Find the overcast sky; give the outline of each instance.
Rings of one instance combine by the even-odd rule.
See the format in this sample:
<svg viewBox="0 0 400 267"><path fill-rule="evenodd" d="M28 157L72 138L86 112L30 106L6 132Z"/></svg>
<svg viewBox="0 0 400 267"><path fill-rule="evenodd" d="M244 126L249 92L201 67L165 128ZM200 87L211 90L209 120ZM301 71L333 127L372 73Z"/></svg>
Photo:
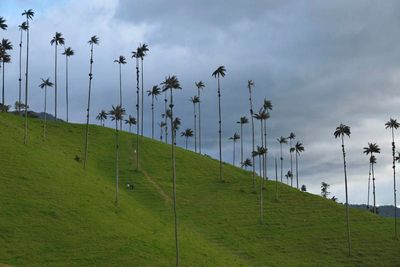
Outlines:
<svg viewBox="0 0 400 267"><path fill-rule="evenodd" d="M341 122L352 127L351 139L346 139L350 203L365 203L367 198L368 158L361 153L368 142L377 142L383 152L377 156L376 177L377 204L393 204L393 182L391 166L391 138L389 130L385 130L384 124L390 117L399 118L400 52L400 2L396 1L228 1L147 0L143 1L117 0L65 0L59 1L1 0L0 13L7 21L10 29L0 32L0 38L8 38L14 43L14 49L11 53L13 64L6 65L6 101L11 104L17 100L18 80L18 52L19 34L17 25L23 21L22 10L32 8L36 12L31 28L30 106L37 112L43 109L43 92L38 87L41 77L54 80L54 49L49 42L56 31L63 33L67 45L76 51L70 62L70 118L75 122L84 122L87 97L89 50L87 42L92 34L100 37L100 45L95 47L95 55L91 122L101 109L109 110L112 104L118 104L118 65L112 61L122 54L128 58L128 64L123 66L123 97L128 113L134 115L135 95L135 65L130 53L141 43L147 43L150 49L144 63L145 90L163 81L166 75L177 75L184 90L176 93L176 114L183 119L182 128L193 127L192 108L189 98L196 93L194 82L201 80L207 85L202 94L203 152L215 157L218 155L218 133L216 80L210 75L218 66L225 65L228 74L222 79L223 157L225 161L232 161L232 143L227 139L240 129L235 122L242 116L249 116L247 80L251 79L255 82L254 93L254 105L258 110L264 97L270 99L274 106L268 126L270 160L280 152L276 137L287 136L293 130L306 149L300 158L300 184L306 184L309 191L319 193L320 182L324 181L330 184L332 194L344 201L344 181L340 141L333 138L333 131ZM65 58L59 57L59 115L65 119ZM145 99L145 133L150 135L150 99ZM251 135L249 124L245 130L246 155L250 157ZM159 123L163 105L161 97L157 103L156 118ZM289 170L288 147L285 147L284 171ZM54 113L53 91L49 96L49 110ZM269 173L273 172L273 161L269 160Z"/></svg>

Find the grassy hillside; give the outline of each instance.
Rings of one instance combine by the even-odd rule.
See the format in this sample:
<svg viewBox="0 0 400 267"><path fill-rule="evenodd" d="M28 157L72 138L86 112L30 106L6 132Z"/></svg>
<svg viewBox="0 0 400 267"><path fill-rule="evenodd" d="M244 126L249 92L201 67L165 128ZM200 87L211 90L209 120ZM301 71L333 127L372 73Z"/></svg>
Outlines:
<svg viewBox="0 0 400 267"><path fill-rule="evenodd" d="M80 266L85 265L108 266L173 266L175 262L173 230L170 147L159 142L144 138L140 171L135 170L135 136L124 132L121 137L121 164L120 207L115 207L115 171L114 130L94 126L90 127L89 160L87 170L83 170L82 164L74 159L77 154L81 158L84 139L84 126L62 123L49 123L48 138L45 142L41 139L42 121L32 118L29 123L30 133L28 146L23 145L23 120L16 115L0 113L0 263L16 266ZM179 149L177 153L177 183L181 257L181 266L400 266L400 241L393 240L393 219L382 218L359 210L351 210L350 214L353 250L353 256L348 258L343 206L307 193L303 193L279 183L279 201L274 200L275 182L267 182L265 194L265 225L259 225L259 194L251 194L251 174L228 165L224 166L225 183L218 182L218 165L215 160ZM134 184L134 190L128 190L125 186L127 182Z"/></svg>

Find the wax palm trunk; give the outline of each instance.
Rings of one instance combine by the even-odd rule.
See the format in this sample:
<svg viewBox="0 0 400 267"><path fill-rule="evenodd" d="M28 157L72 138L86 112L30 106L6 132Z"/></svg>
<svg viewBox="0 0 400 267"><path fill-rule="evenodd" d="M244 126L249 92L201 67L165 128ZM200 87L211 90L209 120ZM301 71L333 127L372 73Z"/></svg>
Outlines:
<svg viewBox="0 0 400 267"><path fill-rule="evenodd" d="M136 106L137 116L137 124L136 149L136 169L139 169L139 132L141 123L143 123L139 118L139 103L140 99L139 94L139 59L140 58L136 57L136 71L137 89L137 102Z"/></svg>
<svg viewBox="0 0 400 267"><path fill-rule="evenodd" d="M58 46L56 41L55 46L55 78L54 82L55 96L55 120L57 120L57 46Z"/></svg>
<svg viewBox="0 0 400 267"><path fill-rule="evenodd" d="M374 167L374 163L371 163L372 179L373 183L372 181L373 187L373 211L376 215L377 212L376 207L376 197L375 182Z"/></svg>
<svg viewBox="0 0 400 267"><path fill-rule="evenodd" d="M115 124L116 136L116 201L115 199L116 205L119 205L119 142L118 125L118 121L117 119Z"/></svg>
<svg viewBox="0 0 400 267"><path fill-rule="evenodd" d="M298 155L296 151L295 154L296 152L295 156L296 172L296 188L299 189L298 173Z"/></svg>
<svg viewBox="0 0 400 267"><path fill-rule="evenodd" d="M265 181L268 177L267 172L267 157L268 153L267 146L267 133L266 120L264 120L264 143L266 150L264 159L264 163L265 173L263 181L263 187L264 185Z"/></svg>
<svg viewBox="0 0 400 267"><path fill-rule="evenodd" d="M21 98L22 92L22 49L23 35L23 31L22 29L20 35L19 52L19 71L18 88L18 103L19 101L18 110L18 114L20 115L21 110L21 106L22 96Z"/></svg>
<svg viewBox="0 0 400 267"><path fill-rule="evenodd" d="M290 149L289 147L290 157L290 170L293 175L293 167L292 152L292 140L293 139L289 138L289 141L290 145L289 143ZM291 186L293 186L293 184L291 181ZM291 180L293 180L292 178Z"/></svg>
<svg viewBox="0 0 400 267"><path fill-rule="evenodd" d="M261 172L262 174L261 166L262 168L262 155L259 155L260 177L260 223L263 224L263 193L262 176Z"/></svg>
<svg viewBox="0 0 400 267"><path fill-rule="evenodd" d="M43 134L43 139L46 139L46 135L47 119L47 86L45 86L45 93L44 110L44 117Z"/></svg>
<svg viewBox="0 0 400 267"><path fill-rule="evenodd" d="M198 106L198 122L199 128L198 126L199 134L198 132L199 142L198 140L199 144L199 152L201 155L201 109L200 104L201 106L201 101L199 101ZM200 89L198 89L198 96L200 100Z"/></svg>
<svg viewBox="0 0 400 267"><path fill-rule="evenodd" d="M167 121L167 90L165 93L165 97L164 101L165 105L165 109L164 113L165 117L165 141L167 145L168 143L168 129L167 124L168 126Z"/></svg>
<svg viewBox="0 0 400 267"><path fill-rule="evenodd" d="M218 73L218 103L219 121L219 176L221 181L223 180L222 171L222 127L221 108L221 101L220 82L220 76Z"/></svg>
<svg viewBox="0 0 400 267"><path fill-rule="evenodd" d="M370 193L370 188L371 172L371 164L372 166L371 161L369 165L369 169L368 184L368 191L367 198L368 196L367 203L367 208L369 209Z"/></svg>
<svg viewBox="0 0 400 267"><path fill-rule="evenodd" d="M276 180L275 193L275 200L279 199L278 198L278 173L277 166L277 162L276 158L274 159L275 163L275 174L276 178L275 176Z"/></svg>
<svg viewBox="0 0 400 267"><path fill-rule="evenodd" d="M349 257L351 254L351 245L350 232L349 217L348 198L348 193L347 178L346 161L345 157L345 153L344 138L342 134L342 150L344 167L345 185L346 204L345 202L346 209L346 213L347 231L348 243L348 247Z"/></svg>
<svg viewBox="0 0 400 267"><path fill-rule="evenodd" d="M93 76L92 72L93 60L93 44L91 44L90 54L91 52L90 61L89 80L88 98L87 107L86 125L85 144L85 148L84 163L84 167L85 169L87 165L88 151L88 145L89 125L90 108L91 92L91 88Z"/></svg>
<svg viewBox="0 0 400 267"><path fill-rule="evenodd" d="M260 220L262 225L263 223L263 188L265 173L265 154L262 154L262 164L260 161L260 165L262 165L262 175L260 172ZM261 141L262 147L264 147L263 130L263 121L264 120L260 119L260 123L261 123L260 127L261 133Z"/></svg>
<svg viewBox="0 0 400 267"><path fill-rule="evenodd" d="M152 95L152 101L151 105L152 115L152 139L154 139L154 95Z"/></svg>
<svg viewBox="0 0 400 267"><path fill-rule="evenodd" d="M280 159L280 174L281 182L283 182L283 152L282 143L280 143L280 156L281 154Z"/></svg>
<svg viewBox="0 0 400 267"><path fill-rule="evenodd" d="M235 166L235 161L236 147L236 142L234 139L233 144L233 166Z"/></svg>
<svg viewBox="0 0 400 267"><path fill-rule="evenodd" d="M197 125L196 127L197 123L196 109L196 105L197 104L193 103L194 113L194 141L195 139L194 145L195 151L197 154Z"/></svg>
<svg viewBox="0 0 400 267"><path fill-rule="evenodd" d="M241 146L241 152L240 150L241 155L240 162L243 163L243 125L244 124L240 123L240 129L241 127L240 131L240 135L241 139L240 138L241 144L240 144ZM242 167L243 169L243 166Z"/></svg>
<svg viewBox="0 0 400 267"><path fill-rule="evenodd" d="M179 266L179 249L178 232L178 228L177 209L176 188L176 163L175 152L176 132L174 128L173 106L173 97L172 90L171 88L170 94L170 98L171 120L171 144L172 150L171 148L172 156L172 166L173 174L172 172L173 180L173 196L174 220L175 236L176 258L176 266Z"/></svg>
<svg viewBox="0 0 400 267"><path fill-rule="evenodd" d="M393 167L392 165L393 171L393 175L394 201L394 213L395 219L394 217L395 229L395 237L397 240L397 208L396 185L396 174L395 155L395 148L394 133L394 129L392 128L392 151Z"/></svg>
<svg viewBox="0 0 400 267"><path fill-rule="evenodd" d="M68 93L69 87L69 72L68 67L69 69L68 55L66 55L66 121L69 122L69 91Z"/></svg>
<svg viewBox="0 0 400 267"><path fill-rule="evenodd" d="M144 61L142 57L141 59L141 136L143 136L143 130L144 122L143 124L144 118L143 119L144 98L144 84L143 75L144 77L143 70L143 63Z"/></svg>
<svg viewBox="0 0 400 267"><path fill-rule="evenodd" d="M122 108L122 70L121 63L117 64L119 65L119 97L120 99L119 104ZM120 120L120 129L122 132L122 120Z"/></svg>
<svg viewBox="0 0 400 267"><path fill-rule="evenodd" d="M3 59L2 61L2 103L4 106L5 102L5 63Z"/></svg>
<svg viewBox="0 0 400 267"><path fill-rule="evenodd" d="M26 21L27 23L27 37L26 56L26 60L25 83L25 118L24 137L24 144L27 144L28 132L28 92L29 64L29 31L30 33L29 26L29 21L28 17Z"/></svg>
<svg viewBox="0 0 400 267"><path fill-rule="evenodd" d="M254 124L253 109L252 102L251 89L249 89L249 93L250 111L251 119L252 137L252 151L255 151L255 137ZM252 175L253 183L253 190L255 193L255 166L254 161L255 163L255 159L254 155L252 155L253 165L253 171Z"/></svg>

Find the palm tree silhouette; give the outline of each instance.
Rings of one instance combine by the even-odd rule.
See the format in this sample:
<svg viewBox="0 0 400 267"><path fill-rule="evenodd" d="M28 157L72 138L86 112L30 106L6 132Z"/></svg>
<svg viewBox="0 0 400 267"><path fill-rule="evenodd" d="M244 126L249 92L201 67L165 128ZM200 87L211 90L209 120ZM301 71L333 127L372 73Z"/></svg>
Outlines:
<svg viewBox="0 0 400 267"><path fill-rule="evenodd" d="M290 160L290 170L293 175L293 167L292 152L294 152L294 149L292 149L292 139L293 141L296 137L295 133L291 132L288 137L287 139L289 139L289 144Z"/></svg>
<svg viewBox="0 0 400 267"><path fill-rule="evenodd" d="M167 116L167 112L168 108L167 105L168 99L167 101L168 94L167 96L167 91L165 91L164 102L164 114L162 114L163 119L164 117L165 131L165 141L167 145L168 143L168 129Z"/></svg>
<svg viewBox="0 0 400 267"><path fill-rule="evenodd" d="M224 77L226 72L226 70L224 66L219 66L212 74L216 79L217 77L218 87L218 100L219 124L219 172L219 177L221 181L223 181L222 170L222 127L221 108L221 98L220 81L220 77Z"/></svg>
<svg viewBox="0 0 400 267"><path fill-rule="evenodd" d="M45 79L41 78L42 83L38 86L43 89L43 87L45 92L44 105L44 117L43 134L43 139L46 139L46 135L47 117L47 88L49 87L53 87L53 83L51 82L49 78Z"/></svg>
<svg viewBox="0 0 400 267"><path fill-rule="evenodd" d="M363 148L364 150L363 154L370 155L370 165L372 174L373 186L373 200L374 204L373 208L373 212L376 213L376 204L375 185L374 166L375 162L376 164L376 159L373 154L376 153L380 153L380 149L378 145L375 143L368 143L368 146Z"/></svg>
<svg viewBox="0 0 400 267"><path fill-rule="evenodd" d="M154 85L151 90L148 90L147 92L149 97L150 95L152 99L151 102L152 120L152 139L154 139L154 99L158 100L157 99L157 96L161 94L161 89L156 85Z"/></svg>
<svg viewBox="0 0 400 267"><path fill-rule="evenodd" d="M397 122L397 120L390 118L390 119L385 125L387 130L389 128L391 129L392 137L392 151L393 167L392 165L393 171L393 178L394 206L394 210L395 232L395 237L397 240L397 206L396 187L396 174L395 167L396 169L395 161L396 163L395 150L394 131L395 130L396 130L400 127L400 123Z"/></svg>
<svg viewBox="0 0 400 267"><path fill-rule="evenodd" d="M252 151L256 150L255 149L255 140L254 127L254 123L252 99L252 86L254 86L254 82L252 80L248 80L249 99L250 105L250 114L251 120L252 138ZM253 164L253 171L252 175L253 181L253 190L255 193L255 164ZM252 161L255 162L255 160L253 154L252 155Z"/></svg>
<svg viewBox="0 0 400 267"><path fill-rule="evenodd" d="M136 106L137 124L136 131L137 129L136 136L136 169L139 169L139 136L140 124L143 123L140 119L139 106L140 102L139 89L140 91L139 84L139 59L141 56L142 52L140 47L139 47L135 50L137 51L132 51L132 58L135 58L136 60Z"/></svg>
<svg viewBox="0 0 400 267"><path fill-rule="evenodd" d="M11 57L7 52L8 50L12 50L13 48L13 46L11 42L7 39L2 39L0 46L0 60L2 65L0 67L2 67L2 104L4 107L5 103L5 63L11 63Z"/></svg>
<svg viewBox="0 0 400 267"><path fill-rule="evenodd" d="M240 136L242 137L241 140L241 162L243 162L243 124L248 124L249 122L248 118L245 116L241 117L240 117L239 121L236 122L239 124L240 124Z"/></svg>
<svg viewBox="0 0 400 267"><path fill-rule="evenodd" d="M69 96L68 92L69 86L69 57L74 55L74 50L70 47L66 48L64 48L64 53L63 51L62 55L65 55L66 59L66 121L69 122Z"/></svg>
<svg viewBox="0 0 400 267"><path fill-rule="evenodd" d="M27 29L26 31L27 35L26 39L27 43L26 50L26 59L25 84L25 115L24 136L24 144L27 144L28 126L28 91L29 63L29 20L33 18L35 12L31 9L27 9L29 10L24 10L24 11L21 15L26 17L26 25Z"/></svg>
<svg viewBox="0 0 400 267"><path fill-rule="evenodd" d="M57 120L57 49L58 45L65 45L63 36L62 38L62 33L56 32L55 35L50 42L51 45L55 44L55 78L54 82L55 96L55 120Z"/></svg>
<svg viewBox="0 0 400 267"><path fill-rule="evenodd" d="M228 137L230 138L228 139L233 141L233 166L235 166L235 162L236 142L239 138L240 140L240 135L237 133L233 133L235 134L231 137Z"/></svg>
<svg viewBox="0 0 400 267"><path fill-rule="evenodd" d="M193 106L194 125L194 134L195 140L194 145L195 151L197 154L197 122L196 105L198 103L200 103L200 100L198 96L194 96L190 98L190 102L192 102Z"/></svg>
<svg viewBox="0 0 400 267"><path fill-rule="evenodd" d="M123 119L124 114L125 116L125 109L118 105L116 107L112 105L112 110L108 112L111 117L112 121L115 121L116 141L116 199L115 201L117 206L119 203L119 140L118 121L124 120Z"/></svg>
<svg viewBox="0 0 400 267"><path fill-rule="evenodd" d="M280 179L281 177L281 181L282 183L283 173L283 151L282 146L283 144L287 144L288 142L287 143L287 138L284 137L282 136L276 140L279 142L280 146L280 159L281 163L280 166L281 172Z"/></svg>
<svg viewBox="0 0 400 267"><path fill-rule="evenodd" d="M101 110L101 111L96 117L96 119L100 121L100 125L104 127L104 121L107 120L107 116L108 114L105 110Z"/></svg>
<svg viewBox="0 0 400 267"><path fill-rule="evenodd" d="M185 131L181 132L181 136L184 137L185 137L185 148L188 149L188 138L193 137L194 133L193 135L193 130L189 128L188 127Z"/></svg>
<svg viewBox="0 0 400 267"><path fill-rule="evenodd" d="M18 86L19 92L18 100L19 104L21 104L22 98L21 100L22 90L22 54L23 36L23 32L28 30L28 27L26 22L24 21L18 26L19 28L20 34L19 53L19 80L18 78L19 84L19 88ZM22 105L18 105L18 111L19 115L21 111L21 106Z"/></svg>
<svg viewBox="0 0 400 267"><path fill-rule="evenodd" d="M176 266L179 266L179 253L178 232L178 223L177 219L176 200L176 162L175 155L176 135L176 131L181 121L177 117L177 120L174 120L173 113L173 106L174 108L173 99L173 90L182 89L179 82L178 78L175 76L169 76L165 78L165 81L161 83L162 87L162 91L165 92L170 91L170 103L169 107L171 124L171 136L172 158L172 166L173 174L172 172L173 184L173 192L174 212L175 234L176 259Z"/></svg>
<svg viewBox="0 0 400 267"><path fill-rule="evenodd" d="M144 99L144 89L143 66L144 58L147 54L145 53L149 51L148 47L149 46L144 43L144 44L139 46L139 56L141 60L141 136L143 136L143 125L144 125L143 121L143 117Z"/></svg>
<svg viewBox="0 0 400 267"><path fill-rule="evenodd" d="M6 23L6 21L1 15L0 17L0 29L5 30L7 30L8 26Z"/></svg>
<svg viewBox="0 0 400 267"><path fill-rule="evenodd" d="M349 222L348 203L348 196L347 175L346 166L345 151L344 136L347 136L346 135L350 138L351 131L349 126L342 124L340 124L336 129L334 133L334 137L337 138L341 138L342 146L343 161L344 167L345 186L346 202L346 213L347 231L348 243L348 247L349 257L351 254L351 249L350 228Z"/></svg>
<svg viewBox="0 0 400 267"><path fill-rule="evenodd" d="M289 171L285 174L285 178L287 179L287 183L289 186L289 177L291 179L292 178L292 174L290 170L287 170Z"/></svg>
<svg viewBox="0 0 400 267"><path fill-rule="evenodd" d="M125 124L128 124L129 126L129 132L131 132L131 129L132 125L136 125L136 118L130 115L129 116L127 120L125 120Z"/></svg>
<svg viewBox="0 0 400 267"><path fill-rule="evenodd" d="M126 60L126 58L122 55L121 55L118 57L119 58L113 61L118 64L119 68L119 100L119 105L122 106L122 67L121 67L122 65L127 63ZM120 130L122 130L122 120L120 120Z"/></svg>
<svg viewBox="0 0 400 267"><path fill-rule="evenodd" d="M296 154L295 153L296 169L296 188L299 189L298 174L298 155L299 157L301 153L304 152L304 147L302 143L301 142L297 142L294 147L294 150Z"/></svg>
<svg viewBox="0 0 400 267"><path fill-rule="evenodd" d="M244 167L246 171L248 166L249 167L253 166L253 164L250 158L246 158L245 160L241 162L241 166L243 169Z"/></svg>
<svg viewBox="0 0 400 267"><path fill-rule="evenodd" d="M200 155L202 153L201 150L201 104L199 100L198 107L198 115L199 113L198 119L199 131L198 135L199 139L199 151ZM195 84L197 88L198 92L198 97L200 101L200 92L205 86L203 82L201 81L197 82L195 82Z"/></svg>
<svg viewBox="0 0 400 267"><path fill-rule="evenodd" d="M84 163L84 167L85 169L87 164L88 150L88 143L89 123L90 108L91 92L91 87L93 76L92 72L93 60L93 51L94 45L98 45L99 43L99 38L95 35L93 36L92 36L88 42L90 46L90 65L89 78L88 97L87 114L85 140L85 146Z"/></svg>

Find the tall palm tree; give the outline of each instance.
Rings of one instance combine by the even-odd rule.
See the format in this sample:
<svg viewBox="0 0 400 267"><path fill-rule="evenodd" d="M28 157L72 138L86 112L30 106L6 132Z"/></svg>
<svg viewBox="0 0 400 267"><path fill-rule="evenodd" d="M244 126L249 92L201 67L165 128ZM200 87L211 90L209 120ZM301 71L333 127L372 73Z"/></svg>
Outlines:
<svg viewBox="0 0 400 267"><path fill-rule="evenodd" d="M188 140L191 136L192 138L194 134L192 129L188 128L185 131L181 132L181 136L185 138L185 148L188 149Z"/></svg>
<svg viewBox="0 0 400 267"><path fill-rule="evenodd" d="M24 21L18 26L19 28L20 34L19 53L19 80L18 78L19 84L19 93L18 100L19 104L21 104L22 99L21 95L22 97L22 54L23 36L23 32L28 30L28 27L26 22ZM21 111L21 106L22 105L18 105L18 113L22 112Z"/></svg>
<svg viewBox="0 0 400 267"><path fill-rule="evenodd" d="M243 162L243 126L244 124L248 124L249 122L248 118L245 116L241 117L240 117L239 121L236 122L239 124L240 124L240 136L242 137L241 140L241 162Z"/></svg>
<svg viewBox="0 0 400 267"><path fill-rule="evenodd" d="M2 101L3 107L5 104L5 63L9 63L11 62L11 58L7 51L13 49L13 46L11 42L7 39L2 39L1 43L0 44L0 56L2 71Z"/></svg>
<svg viewBox="0 0 400 267"><path fill-rule="evenodd" d="M66 121L69 122L69 96L68 92L69 86L69 57L74 55L74 50L70 47L66 48L64 48L64 53L63 51L62 55L65 55L66 59Z"/></svg>
<svg viewBox="0 0 400 267"><path fill-rule="evenodd" d="M241 166L243 169L244 167L246 171L248 166L249 167L253 166L253 164L250 158L246 158L245 160L241 162Z"/></svg>
<svg viewBox="0 0 400 267"><path fill-rule="evenodd" d="M291 132L288 137L287 139L289 139L289 144L290 160L290 170L293 175L293 167L292 152L294 152L294 150L292 148L292 139L293 141L296 137L295 133Z"/></svg>
<svg viewBox="0 0 400 267"><path fill-rule="evenodd" d="M64 39L64 37L62 37L62 33L56 32L55 35L50 42L51 45L55 44L55 78L54 82L55 96L55 120L57 120L57 55L57 49L58 45L63 45L65 44Z"/></svg>
<svg viewBox="0 0 400 267"><path fill-rule="evenodd" d="M53 83L51 82L49 78L45 79L41 78L42 83L38 86L43 89L43 87L45 92L44 105L44 117L43 134L43 139L46 139L46 135L47 117L47 88L49 87L53 87Z"/></svg>
<svg viewBox="0 0 400 267"><path fill-rule="evenodd" d="M107 120L108 113L104 110L100 110L102 111L100 112L99 113L96 117L96 119L100 121L100 125L104 127L104 121Z"/></svg>
<svg viewBox="0 0 400 267"><path fill-rule="evenodd" d="M140 47L139 47L135 50L137 51L132 51L132 58L136 58L136 112L137 124L136 131L137 129L136 136L136 169L139 169L139 132L140 128L139 126L143 123L140 118L139 107L140 101L139 90L140 92L139 81L139 59L141 56L142 52Z"/></svg>
<svg viewBox="0 0 400 267"><path fill-rule="evenodd" d="M290 177L291 181L293 176L290 170L287 170L289 171L285 174L285 178L287 179L287 183L289 186L289 179Z"/></svg>
<svg viewBox="0 0 400 267"><path fill-rule="evenodd" d="M270 118L270 114L269 111L272 111L273 107L272 103L271 101L264 98L263 108L266 112L268 116L265 118L264 123L264 143L266 148L268 147L267 144L267 126L266 120ZM268 177L267 172L267 159L268 153L266 153L265 156L264 160L265 168L265 178L267 178Z"/></svg>
<svg viewBox="0 0 400 267"><path fill-rule="evenodd" d="M154 139L154 99L158 100L157 99L157 96L161 94L161 89L156 85L154 85L151 90L148 90L147 92L149 97L150 95L152 99L151 102L152 121L152 139Z"/></svg>
<svg viewBox="0 0 400 267"><path fill-rule="evenodd" d="M198 122L199 128L198 126L199 131L198 135L199 139L199 152L201 155L201 104L199 100L198 107L198 114L199 114L198 118ZM200 92L205 86L203 82L201 81L197 82L195 82L195 84L197 88L198 92L198 97L200 101Z"/></svg>
<svg viewBox="0 0 400 267"><path fill-rule="evenodd" d="M278 175L277 160L275 156L274 160L275 166L275 179L276 177L275 182L276 182L275 185L275 199L277 202L278 198Z"/></svg>
<svg viewBox="0 0 400 267"><path fill-rule="evenodd" d="M236 143L239 138L240 140L240 135L238 133L234 133L235 134L231 137L228 137L230 138L228 139L233 141L233 166L235 166L235 161L236 147Z"/></svg>
<svg viewBox="0 0 400 267"><path fill-rule="evenodd" d="M219 124L219 172L219 177L221 181L223 180L222 171L222 127L221 108L221 97L220 82L220 78L225 76L226 74L226 70L224 66L220 66L211 74L217 79L218 87L218 100Z"/></svg>
<svg viewBox="0 0 400 267"><path fill-rule="evenodd" d="M88 150L88 144L89 124L90 107L91 93L91 87L93 76L92 72L93 60L93 53L94 45L98 45L99 43L99 38L95 35L93 36L92 36L88 42L90 46L90 64L89 79L88 96L87 115L86 125L85 142L85 146L84 163L84 167L85 169L87 164Z"/></svg>
<svg viewBox="0 0 400 267"><path fill-rule="evenodd" d="M266 109L262 108L261 108L258 113L257 113L252 116L258 120L260 120L261 140L262 147L266 148L263 136L264 128L266 121L269 117L269 114ZM267 176L266 165L266 156L268 151L266 149L265 153L262 154L262 166L263 170L262 177L262 186L264 186L264 181L265 181Z"/></svg>
<svg viewBox="0 0 400 267"><path fill-rule="evenodd" d="M348 203L348 194L347 179L346 162L345 155L345 151L344 136L348 136L350 138L351 131L349 126L342 124L340 124L336 129L334 133L334 137L337 138L341 138L342 146L343 161L344 167L345 186L346 202L346 213L347 231L348 243L348 247L349 257L351 254L351 249L350 228L349 222Z"/></svg>
<svg viewBox="0 0 400 267"><path fill-rule="evenodd" d="M8 26L6 23L6 21L1 15L0 17L0 29L5 30L7 30Z"/></svg>
<svg viewBox="0 0 400 267"><path fill-rule="evenodd" d="M295 153L296 169L296 188L299 189L298 174L298 155L299 157L301 153L304 152L304 147L302 143L301 142L297 142L294 147L294 150L296 154Z"/></svg>
<svg viewBox="0 0 400 267"><path fill-rule="evenodd" d="M194 135L195 139L194 146L196 154L197 152L197 122L196 105L198 103L200 103L200 101L199 97L195 95L196 96L194 96L190 98L190 102L192 102L193 106L194 125Z"/></svg>
<svg viewBox="0 0 400 267"><path fill-rule="evenodd" d="M281 177L281 181L282 183L283 175L283 150L282 148L283 144L287 144L288 142L287 143L287 138L286 138L282 136L276 140L279 142L280 146L280 159L281 163L280 166L281 172L280 179Z"/></svg>
<svg viewBox="0 0 400 267"><path fill-rule="evenodd" d="M394 206L394 211L395 217L394 215L395 225L395 237L397 240L397 208L396 185L396 174L395 167L396 169L395 161L396 163L395 150L394 131L395 130L396 130L400 127L400 123L397 122L397 120L390 118L390 119L385 125L387 130L389 128L391 129L392 137L392 149L393 167L392 165L393 171L393 178Z"/></svg>
<svg viewBox="0 0 400 267"><path fill-rule="evenodd" d="M254 123L252 99L252 86L254 86L254 82L252 80L248 80L249 99L250 107L251 126L252 132L252 151L256 150L255 149L255 138ZM255 164L253 164L253 171L252 175L253 181L253 190L255 193ZM254 163L255 161L253 154L252 153L252 159Z"/></svg>
<svg viewBox="0 0 400 267"><path fill-rule="evenodd" d="M163 121L162 120L159 124L160 128L160 139L162 142L163 138L163 130L166 126L165 122Z"/></svg>
<svg viewBox="0 0 400 267"><path fill-rule="evenodd" d="M26 16L26 21L27 29L26 31L27 35L26 39L27 43L26 50L26 58L25 85L25 118L24 137L24 144L27 144L28 124L28 96L28 89L29 71L28 73L29 67L29 19L33 19L34 13L33 9L29 9L23 11L22 16Z"/></svg>
<svg viewBox="0 0 400 267"><path fill-rule="evenodd" d="M364 147L364 151L363 153L367 155L370 155L370 162L372 175L373 187L373 200L374 204L373 209L374 213L376 213L376 202L375 185L374 166L374 165L376 162L376 158L373 158L374 155L372 154L377 153L375 154L380 153L380 149L378 145L375 143L368 143L368 147Z"/></svg>
<svg viewBox="0 0 400 267"><path fill-rule="evenodd" d="M128 124L129 126L129 132L131 132L131 129L132 125L136 125L136 118L130 115L129 116L127 120L125 120L125 124Z"/></svg>
<svg viewBox="0 0 400 267"><path fill-rule="evenodd" d="M139 56L141 60L141 123L141 136L143 136L143 125L144 125L143 121L143 117L144 99L144 89L143 66L144 58L149 50L147 45L145 43L139 46Z"/></svg>
<svg viewBox="0 0 400 267"><path fill-rule="evenodd" d="M175 75L166 77L164 82L161 83L162 87L162 91L165 92L170 91L170 102L169 106L170 110L171 130L172 163L172 167L173 173L172 172L173 184L173 192L174 212L175 234L176 259L176 266L179 266L179 254L178 231L177 211L176 206L176 160L175 156L176 134L176 130L178 126L178 122L181 120L174 120L173 113L174 102L173 101L173 90L182 89L178 79Z"/></svg>
<svg viewBox="0 0 400 267"><path fill-rule="evenodd" d="M116 107L112 106L112 110L109 113L111 117L112 121L115 121L116 141L116 201L116 205L120 204L119 203L119 140L118 121L124 120L123 119L124 114L125 116L125 109L118 105Z"/></svg>

